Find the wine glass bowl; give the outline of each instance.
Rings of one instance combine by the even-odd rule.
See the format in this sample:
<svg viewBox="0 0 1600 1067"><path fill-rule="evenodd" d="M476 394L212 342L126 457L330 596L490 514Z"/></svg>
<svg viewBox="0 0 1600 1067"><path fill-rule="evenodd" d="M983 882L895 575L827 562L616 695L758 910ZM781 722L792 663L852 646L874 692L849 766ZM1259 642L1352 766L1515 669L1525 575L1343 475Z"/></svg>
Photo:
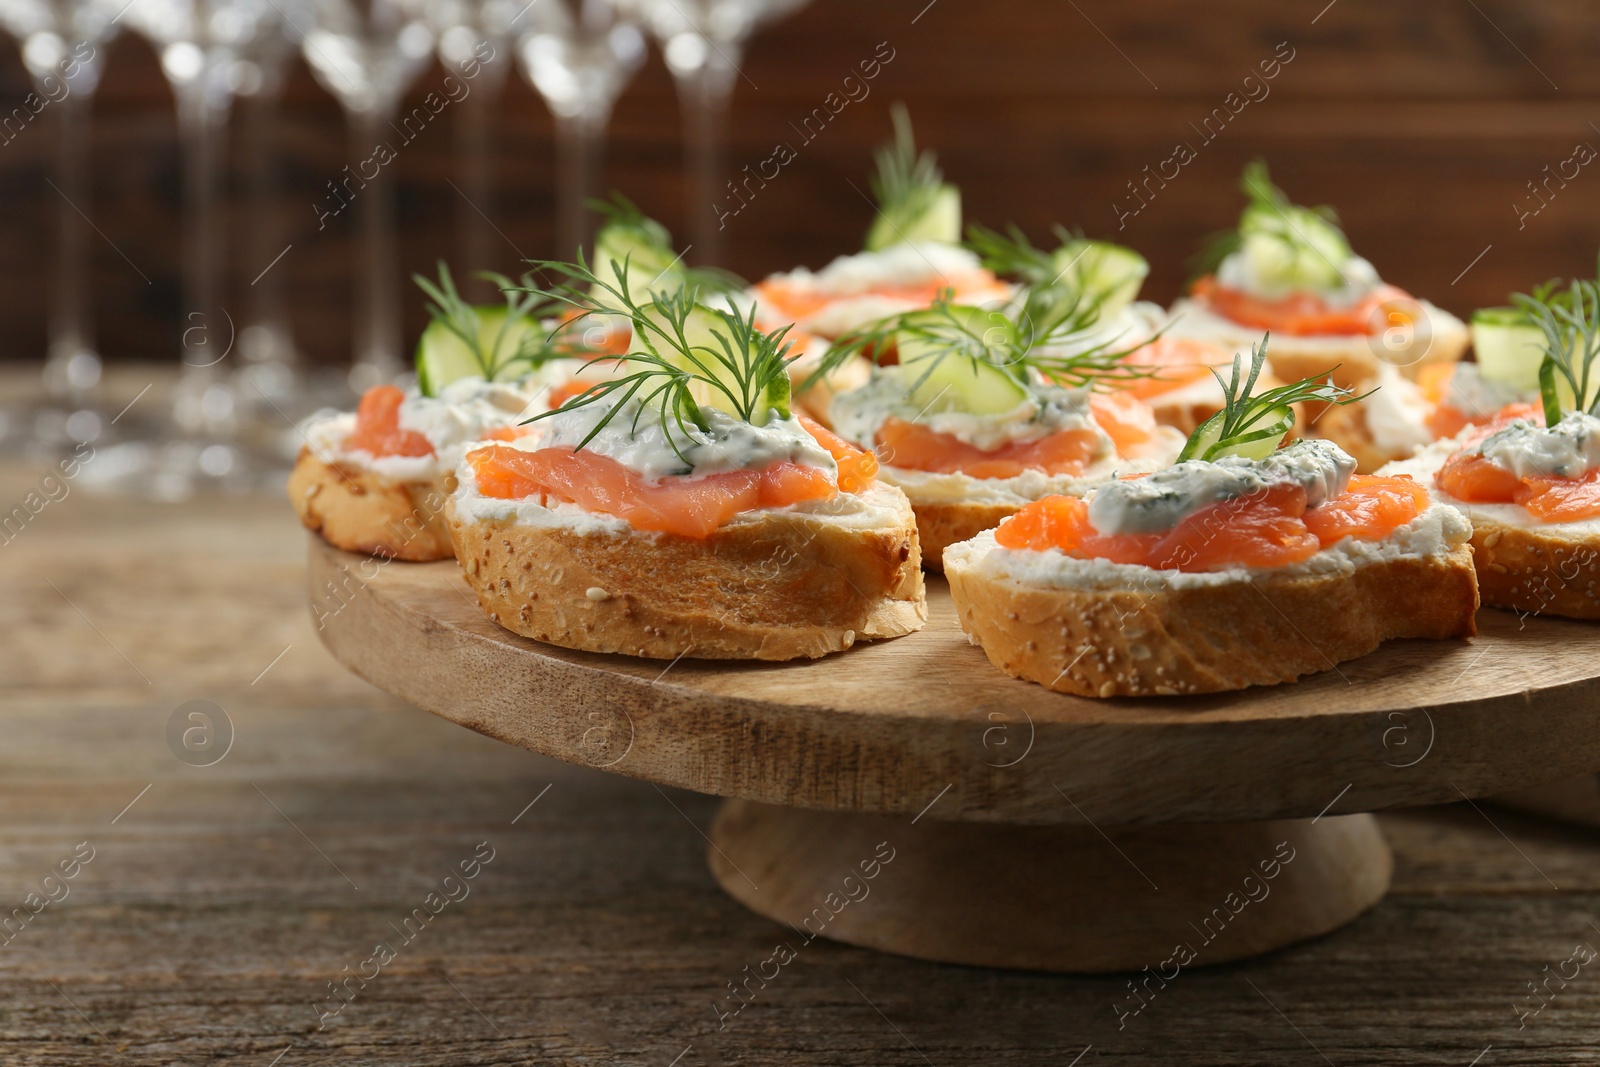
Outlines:
<svg viewBox="0 0 1600 1067"><path fill-rule="evenodd" d="M617 98L643 63L646 51L645 37L624 6L605 0L578 0L574 8L559 0L541 0L529 8L528 24L517 40L517 55L526 78L546 102L557 122L559 166L558 185L558 255L568 256L586 243L588 228L586 201L593 195L603 137Z"/></svg>

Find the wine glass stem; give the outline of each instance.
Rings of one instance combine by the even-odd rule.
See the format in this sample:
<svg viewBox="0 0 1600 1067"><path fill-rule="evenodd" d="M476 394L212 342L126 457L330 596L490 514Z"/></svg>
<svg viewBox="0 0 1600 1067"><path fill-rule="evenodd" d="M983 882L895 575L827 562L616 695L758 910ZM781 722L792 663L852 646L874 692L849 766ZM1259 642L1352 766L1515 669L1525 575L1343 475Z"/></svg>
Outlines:
<svg viewBox="0 0 1600 1067"><path fill-rule="evenodd" d="M179 396L193 396L221 377L219 365L233 347L235 327L221 301L224 248L224 235L219 214L221 165L225 150L227 110L211 99L199 84L178 90L179 133L184 166L186 218L181 351L183 385L179 388Z"/></svg>
<svg viewBox="0 0 1600 1067"><path fill-rule="evenodd" d="M689 231L694 247L693 261L703 263L720 262L722 244L716 208L724 198L718 187L722 169L722 134L726 119L732 84L712 63L706 63L694 71L681 75L677 80L683 114L685 142L688 158L688 203Z"/></svg>
<svg viewBox="0 0 1600 1067"><path fill-rule="evenodd" d="M281 276L274 269L276 259L285 249L278 160L278 110L280 94L276 77L246 105L248 189L251 208L246 228L250 269L261 271L250 283L252 324L264 329L267 345L255 354L264 362L292 368L295 360L292 336L284 306Z"/></svg>
<svg viewBox="0 0 1600 1067"><path fill-rule="evenodd" d="M394 107L377 107L352 114L352 158L357 161L343 177L349 180L361 222L361 269L358 273L358 319L355 362L351 372L351 384L360 390L396 378L400 372L399 345L400 323L396 271L398 263L392 159L388 159L388 122Z"/></svg>
<svg viewBox="0 0 1600 1067"><path fill-rule="evenodd" d="M594 184L599 171L605 121L602 117L580 116L558 118L558 258L572 257L578 249L587 246L589 223L587 201L593 194Z"/></svg>
<svg viewBox="0 0 1600 1067"><path fill-rule="evenodd" d="M455 276L462 293L472 300L489 300L495 295L490 284L470 273L490 269L491 242L488 218L492 217L492 173L490 139L493 100L487 87L480 84L461 104L456 126L457 156L460 162L461 196L457 197L460 264Z"/></svg>
<svg viewBox="0 0 1600 1067"><path fill-rule="evenodd" d="M57 397L80 401L87 389L81 384L98 378L99 359L92 342L92 322L89 307L89 223L85 215L89 205L90 94L75 88L55 105L58 141L55 179L60 195L58 222L59 234L54 265L53 304L50 319L49 347L44 379L48 390ZM81 355L92 361L91 367L78 366L75 374L72 361Z"/></svg>

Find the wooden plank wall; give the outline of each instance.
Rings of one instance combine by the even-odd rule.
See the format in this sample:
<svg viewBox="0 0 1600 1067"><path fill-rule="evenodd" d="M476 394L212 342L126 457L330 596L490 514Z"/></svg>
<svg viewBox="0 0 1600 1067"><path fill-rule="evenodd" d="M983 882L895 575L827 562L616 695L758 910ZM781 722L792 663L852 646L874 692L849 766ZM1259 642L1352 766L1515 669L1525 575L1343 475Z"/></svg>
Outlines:
<svg viewBox="0 0 1600 1067"><path fill-rule="evenodd" d="M1580 143L1600 147L1600 70L1592 61L1600 8L1548 0L1427 0L1398 6L1370 0L1251 0L1230 4L1031 0L820 0L759 36L746 57L731 120L729 171L758 164L787 142L797 155L727 226L727 265L749 276L855 249L872 213L863 198L871 148L887 134L887 104L902 99L964 193L969 217L996 224L1014 220L1041 238L1055 221L1131 243L1153 261L1150 295L1169 300L1184 280L1184 261L1205 234L1231 224L1240 203L1235 184L1242 163L1260 154L1298 201L1338 205L1354 242L1389 279L1461 313L1552 275L1589 271L1600 243L1600 168L1566 163ZM127 36L114 42L95 113L93 219L106 238L95 246L101 347L113 358L172 359L178 339L178 168L171 100L149 45ZM346 359L349 335L351 212L318 233L313 205L350 157L337 107L298 66L286 96L287 198L294 248L276 269L286 272L299 342L319 362ZM44 180L52 140L41 122L0 149L0 358L36 358L42 351L55 194ZM541 101L514 79L496 112L498 193L488 211L505 235L493 267L514 268L518 253L552 255L553 126ZM604 177L681 233L685 231L676 96L655 54L617 106ZM391 164L399 176L403 270L422 270L455 251L451 118L447 112ZM793 128L880 48L893 51L864 99L850 104L808 143ZM0 102L20 101L28 87L14 49L0 54ZM1129 187L1148 168L1169 177L1136 215ZM421 307L407 295L407 333L421 327ZM236 263L237 288L266 264ZM1194 154L1181 168L1166 162L1183 142ZM414 97L441 83L438 68L421 78ZM1276 77L1262 81L1260 64L1277 56Z"/></svg>

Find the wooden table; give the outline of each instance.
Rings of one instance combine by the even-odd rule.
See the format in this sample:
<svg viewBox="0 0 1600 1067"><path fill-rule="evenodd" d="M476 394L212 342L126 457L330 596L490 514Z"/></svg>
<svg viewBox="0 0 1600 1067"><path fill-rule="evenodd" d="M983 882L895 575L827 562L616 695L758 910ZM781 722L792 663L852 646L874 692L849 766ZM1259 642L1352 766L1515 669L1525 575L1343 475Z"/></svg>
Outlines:
<svg viewBox="0 0 1600 1067"><path fill-rule="evenodd" d="M0 917L9 916L84 841L94 857L0 947L0 1061L9 1064L366 1064L889 1065L1095 1064L1558 1064L1599 1062L1600 965L1580 969L1535 1016L1529 985L1560 969L1580 943L1600 947L1600 840L1595 833L1465 804L1382 817L1397 860L1393 892L1372 912L1331 937L1243 964L1183 971L1119 1028L1117 1008L1137 1007L1125 977L1078 978L929 965L815 940L732 1016L730 990L795 934L745 911L715 886L703 860L711 799L558 763L490 740L390 699L342 670L320 646L305 604L303 539L281 499L217 498L172 506L99 498L73 488L0 547ZM216 703L235 727L231 750L208 768L182 763L166 739L173 711L192 699ZM494 856L432 916L433 891L484 843ZM38 470L0 467L0 512L38 486ZM329 982L363 970L373 976L348 1003L330 1000ZM380 940L399 947L387 965L368 964Z"/></svg>

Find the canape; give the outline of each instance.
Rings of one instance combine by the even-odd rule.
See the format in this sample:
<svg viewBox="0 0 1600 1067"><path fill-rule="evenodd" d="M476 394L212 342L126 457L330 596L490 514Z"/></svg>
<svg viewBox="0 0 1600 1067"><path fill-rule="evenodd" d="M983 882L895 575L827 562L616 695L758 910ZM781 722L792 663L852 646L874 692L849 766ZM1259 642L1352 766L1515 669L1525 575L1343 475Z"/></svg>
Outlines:
<svg viewBox="0 0 1600 1067"><path fill-rule="evenodd" d="M1484 602L1493 607L1587 619L1600 617L1600 406L1600 284L1576 281L1565 295L1527 303L1543 337L1539 405L1510 405L1488 424L1466 428L1455 438L1428 446L1412 458L1385 466L1383 473L1407 474L1432 487L1434 499L1461 512L1473 524L1472 544Z"/></svg>
<svg viewBox="0 0 1600 1067"><path fill-rule="evenodd" d="M872 184L879 208L860 253L840 256L816 273L803 267L770 276L752 289L758 320L768 327L792 323L799 332L829 340L892 315L929 306L946 290L964 304L1007 297L1012 289L984 267L974 253L961 246L961 195L955 186L944 181L932 152L917 153L907 113L898 105L894 108L895 141L877 152L877 174Z"/></svg>
<svg viewBox="0 0 1600 1067"><path fill-rule="evenodd" d="M1030 501L1059 492L1076 495L1119 475L1169 464L1182 446L1182 434L1157 424L1148 406L1130 394L1103 387L1106 381L1137 374L1119 362L1121 353L1093 335L1094 318L1077 293L1043 285L1029 287L1017 302L989 309L951 303L942 298L927 310L902 315L839 340L829 358L844 361L869 351L875 361L866 385L835 397L831 407L834 430L853 444L876 451L882 479L904 490L915 510L925 565L938 570L944 547L989 528Z"/></svg>
<svg viewBox="0 0 1600 1067"><path fill-rule="evenodd" d="M1271 370L1280 380L1291 381L1332 374L1336 383L1351 388L1376 377L1380 364L1389 363L1413 378L1424 365L1459 361L1468 343L1468 329L1457 317L1382 281L1372 264L1354 253L1330 209L1295 206L1270 180L1265 166L1258 161L1246 168L1241 185L1249 200L1236 230L1217 238L1201 257L1202 274L1192 283L1190 295L1174 305L1172 335L1209 339L1242 351L1266 330L1273 335Z"/></svg>
<svg viewBox="0 0 1600 1067"><path fill-rule="evenodd" d="M1191 435L1180 463L1159 472L1106 484L1082 498L1053 496L1031 503L997 528L945 550L945 569L962 627L999 669L1057 691L1096 697L1207 693L1287 682L1370 652L1391 637L1470 637L1478 602L1466 520L1453 508L1430 504L1424 487L1409 478L1353 477L1354 460L1329 441L1303 439L1278 447L1293 427L1293 400L1337 404L1352 399L1348 391L1310 379L1252 396L1265 354L1258 348L1242 385L1242 359L1234 364L1225 409Z"/></svg>
<svg viewBox="0 0 1600 1067"><path fill-rule="evenodd" d="M484 611L498 624L521 635L563 647L646 657L779 660L820 657L863 640L897 637L920 628L927 617L915 520L904 494L876 481L874 458L791 412L783 329L763 333L750 316L700 303L694 286L640 301L631 296L624 263L616 285L598 278L582 264L540 264L570 281L542 294L567 301L583 315L627 318L633 340L621 372L534 419L538 435L468 450L446 513L457 558Z"/></svg>
<svg viewBox="0 0 1600 1067"><path fill-rule="evenodd" d="M509 293L505 305L473 307L462 299L443 267L438 285L418 279L429 295L431 322L419 341L416 360L417 385L406 392L393 385L377 385L362 396L357 411L316 418L302 428L305 441L288 482L288 495L303 524L337 548L418 562L448 558L453 553L443 517L444 504L455 487L455 468L467 445L489 436L510 437L522 432L518 423L546 408L550 385L570 376L578 349L564 341L552 342L537 321L538 308L524 297Z"/></svg>
<svg viewBox="0 0 1600 1067"><path fill-rule="evenodd" d="M1093 321L1073 343L1123 349L1122 361L1139 373L1106 379L1106 387L1123 390L1149 405L1158 423L1176 428L1186 436L1223 407L1223 391L1214 370L1229 367L1238 349L1213 340L1170 334L1171 316L1161 305L1137 299L1149 266L1135 250L1108 242L1085 239L1057 226L1054 230L1061 243L1052 253L1036 248L1015 225L1004 234L975 225L969 228L968 245L995 274L1028 286L1062 287L1080 293ZM1283 384L1264 372L1258 385L1263 389Z"/></svg>
<svg viewBox="0 0 1600 1067"><path fill-rule="evenodd" d="M1372 470L1389 462L1406 458L1435 441L1453 437L1468 426L1482 426L1494 420L1508 405L1539 403L1539 371L1543 356L1542 333L1525 305L1531 301L1561 301L1565 294L1555 292L1555 282L1549 282L1529 294L1512 294L1513 306L1481 309L1473 314L1470 329L1475 362L1429 364L1421 368L1413 381L1388 364L1379 365L1372 395L1364 403L1328 413L1317 425L1317 431L1356 456L1362 470Z"/></svg>

